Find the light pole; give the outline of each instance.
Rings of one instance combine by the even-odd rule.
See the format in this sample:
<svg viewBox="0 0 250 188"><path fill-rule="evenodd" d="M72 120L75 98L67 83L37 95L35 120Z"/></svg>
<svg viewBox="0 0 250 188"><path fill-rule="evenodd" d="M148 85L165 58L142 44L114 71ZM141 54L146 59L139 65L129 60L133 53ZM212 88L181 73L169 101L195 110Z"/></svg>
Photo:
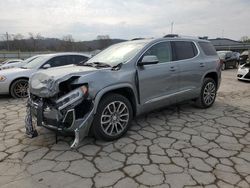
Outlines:
<svg viewBox="0 0 250 188"><path fill-rule="evenodd" d="M173 34L173 30L174 22L171 22L171 34Z"/></svg>

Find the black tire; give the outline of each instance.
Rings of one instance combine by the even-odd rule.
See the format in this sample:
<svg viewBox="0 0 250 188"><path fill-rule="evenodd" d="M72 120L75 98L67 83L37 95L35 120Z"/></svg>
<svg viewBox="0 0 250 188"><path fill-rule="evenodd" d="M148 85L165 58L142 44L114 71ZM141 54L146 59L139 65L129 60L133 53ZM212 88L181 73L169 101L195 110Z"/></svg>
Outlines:
<svg viewBox="0 0 250 188"><path fill-rule="evenodd" d="M199 98L198 97L195 101L195 106L199 108L208 108L213 105L214 102L216 98L217 90L216 81L215 83L214 79L210 78L205 78L203 82L202 88L201 91ZM205 94L207 90L209 86L214 87L214 88L213 92L212 91L210 95L213 99L212 101L212 98L210 102L210 99L208 103L206 96L210 94ZM213 93L213 95L211 94Z"/></svg>
<svg viewBox="0 0 250 188"><path fill-rule="evenodd" d="M10 89L10 93L13 98L27 98L28 96L28 80L26 79L19 79L15 81L11 84ZM24 87L20 88L21 84Z"/></svg>
<svg viewBox="0 0 250 188"><path fill-rule="evenodd" d="M104 97L100 102L92 124L91 131L95 137L95 138L107 141L110 141L115 140L123 136L127 131L131 123L132 118L133 114L133 110L130 102L127 98L123 96L118 94L113 93L105 96ZM118 120L121 119L124 120L120 117L125 116L123 115L119 116L119 119L115 119L120 123L119 127L121 128L120 131L113 135L109 135L113 132L113 129L119 130L117 126L119 124L115 122L113 123L117 125L116 126L111 123L111 126L110 123L111 122L115 121L114 118L115 115L107 115L104 113L109 112L112 114L109 107L111 104L115 104L113 105L120 104L126 106L125 111L128 112L128 116L126 119L127 122L123 129L120 121ZM109 116L111 121L109 122L109 117L106 124L108 124L107 126L103 123L102 122L102 118L105 118L105 116ZM117 113L119 109L120 108L117 109L115 108ZM110 129L110 134L107 133ZM105 133L104 129L107 129ZM113 128L111 127L116 127L116 128L111 129ZM113 109L115 112L114 108ZM106 110L109 109L108 111Z"/></svg>

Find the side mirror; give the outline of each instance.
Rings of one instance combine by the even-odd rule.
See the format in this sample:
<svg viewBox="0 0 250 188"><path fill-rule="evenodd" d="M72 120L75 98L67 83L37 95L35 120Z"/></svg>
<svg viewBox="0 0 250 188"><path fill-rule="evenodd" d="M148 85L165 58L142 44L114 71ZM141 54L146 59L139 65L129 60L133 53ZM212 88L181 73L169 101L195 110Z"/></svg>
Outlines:
<svg viewBox="0 0 250 188"><path fill-rule="evenodd" d="M46 69L51 68L51 65L50 64L46 64L41 68Z"/></svg>
<svg viewBox="0 0 250 188"><path fill-rule="evenodd" d="M159 63L159 61L157 57L158 56L150 55L146 55L148 56L144 56L141 61L142 62L138 62L138 66L142 66L147 65L155 64Z"/></svg>

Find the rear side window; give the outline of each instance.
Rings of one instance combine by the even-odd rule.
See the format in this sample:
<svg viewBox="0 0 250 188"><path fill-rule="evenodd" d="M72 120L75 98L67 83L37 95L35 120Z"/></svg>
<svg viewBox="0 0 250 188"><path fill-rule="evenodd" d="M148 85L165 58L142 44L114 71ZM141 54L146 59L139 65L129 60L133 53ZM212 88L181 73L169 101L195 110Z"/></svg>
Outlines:
<svg viewBox="0 0 250 188"><path fill-rule="evenodd" d="M75 64L83 63L87 61L88 59L88 57L76 55L75 58Z"/></svg>
<svg viewBox="0 0 250 188"><path fill-rule="evenodd" d="M196 47L193 42L185 41L176 41L172 42L174 49L174 60L182 60L189 59L195 57L198 53L198 51Z"/></svg>
<svg viewBox="0 0 250 188"><path fill-rule="evenodd" d="M216 51L213 45L209 42L198 42L200 46L205 54L205 55L212 56L217 55Z"/></svg>
<svg viewBox="0 0 250 188"><path fill-rule="evenodd" d="M69 62L72 64L79 64L80 62L84 62L83 63L87 61L89 59L87 57L78 55L70 55L69 58Z"/></svg>

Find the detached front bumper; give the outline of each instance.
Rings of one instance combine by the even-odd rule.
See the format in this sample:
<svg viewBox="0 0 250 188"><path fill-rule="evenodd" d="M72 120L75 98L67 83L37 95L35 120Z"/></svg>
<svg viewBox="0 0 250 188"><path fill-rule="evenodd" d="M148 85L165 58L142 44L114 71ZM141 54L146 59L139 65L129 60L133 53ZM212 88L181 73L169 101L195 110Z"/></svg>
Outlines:
<svg viewBox="0 0 250 188"><path fill-rule="evenodd" d="M73 148L77 147L79 143L82 139L88 135L89 129L92 123L94 114L94 106L93 102L88 101L82 97L81 100L69 101L70 104L66 107L60 110L53 106L48 105L44 99L40 98L34 101L33 99L29 98L27 106L28 110L26 121L26 128L29 123L34 124L30 126L34 127L36 123L37 127L42 126L48 129L60 132L69 133L74 133L75 138L71 146Z"/></svg>

